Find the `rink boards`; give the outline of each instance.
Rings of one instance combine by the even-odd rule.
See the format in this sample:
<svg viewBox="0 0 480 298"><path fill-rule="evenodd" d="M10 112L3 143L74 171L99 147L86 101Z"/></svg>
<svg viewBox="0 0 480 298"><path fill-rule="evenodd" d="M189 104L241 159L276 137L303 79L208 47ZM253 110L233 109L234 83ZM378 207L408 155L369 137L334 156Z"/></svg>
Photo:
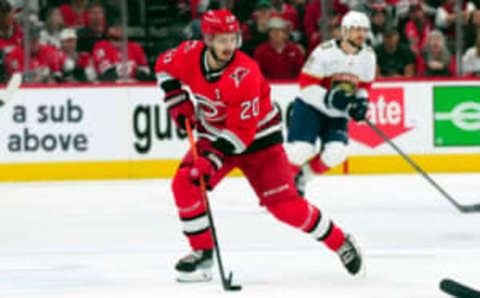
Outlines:
<svg viewBox="0 0 480 298"><path fill-rule="evenodd" d="M185 135L178 131L167 115L161 99L161 91L153 84L130 86L96 85L41 87L30 87L19 89L12 104L0 108L0 181L58 180L71 179L109 179L171 177L188 146ZM443 80L439 81L384 81L375 84L372 91L368 117L401 148L429 172L480 172L480 82L472 80ZM330 172L338 174L407 173L414 171L392 149L367 126L350 123L351 138L348 161ZM274 83L272 87L272 96L286 123L292 102L299 92L295 83Z"/></svg>

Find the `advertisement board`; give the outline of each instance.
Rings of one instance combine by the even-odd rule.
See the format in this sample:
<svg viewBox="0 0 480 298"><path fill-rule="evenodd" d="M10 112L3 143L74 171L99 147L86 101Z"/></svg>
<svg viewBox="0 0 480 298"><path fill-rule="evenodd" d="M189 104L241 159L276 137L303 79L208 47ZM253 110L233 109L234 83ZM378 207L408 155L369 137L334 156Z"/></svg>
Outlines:
<svg viewBox="0 0 480 298"><path fill-rule="evenodd" d="M436 86L433 91L434 111L434 141L436 146L480 146L480 88L477 86Z"/></svg>
<svg viewBox="0 0 480 298"><path fill-rule="evenodd" d="M131 86L93 86L46 88L23 88L18 91L12 103L0 109L0 181L79 179L95 179L169 177L174 173L179 161L188 149L186 135L177 129L165 110L160 89L153 85ZM426 82L390 82L376 83L372 89L367 117L403 150L428 170L435 172L480 171L479 122L480 117L479 82ZM384 140L379 137L367 125L352 122L349 127L351 137L348 162L339 173L397 173L413 171ZM272 84L272 100L280 110L286 129L292 102L299 94L298 86L292 83L286 84Z"/></svg>

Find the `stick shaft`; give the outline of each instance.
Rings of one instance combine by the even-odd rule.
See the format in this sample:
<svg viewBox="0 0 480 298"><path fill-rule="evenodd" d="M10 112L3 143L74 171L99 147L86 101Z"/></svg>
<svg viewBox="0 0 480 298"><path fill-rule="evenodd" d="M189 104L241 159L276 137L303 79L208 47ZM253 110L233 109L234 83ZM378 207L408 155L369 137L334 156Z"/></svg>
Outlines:
<svg viewBox="0 0 480 298"><path fill-rule="evenodd" d="M463 212L462 206L451 196L437 183L433 179L416 163L407 155L388 137L374 124L367 119L365 120L369 127L370 127L383 139L400 155L420 174L438 191L451 203L460 211Z"/></svg>
<svg viewBox="0 0 480 298"><path fill-rule="evenodd" d="M215 227L207 194L206 189L206 185L203 176L199 177L200 184L200 188L203 201L206 207L207 215L209 222L215 247L217 263L218 265L222 283L223 287L225 290L229 289L229 283L226 277L225 278L225 273L222 260ZM190 145L193 154L194 160L198 160L198 153L190 123L187 118L185 121L186 127L187 132Z"/></svg>

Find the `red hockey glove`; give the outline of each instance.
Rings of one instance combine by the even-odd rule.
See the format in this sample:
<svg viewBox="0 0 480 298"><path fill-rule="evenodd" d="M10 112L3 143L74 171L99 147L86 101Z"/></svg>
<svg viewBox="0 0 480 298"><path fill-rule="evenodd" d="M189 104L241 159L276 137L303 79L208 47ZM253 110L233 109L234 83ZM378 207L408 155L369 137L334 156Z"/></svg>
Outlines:
<svg viewBox="0 0 480 298"><path fill-rule="evenodd" d="M194 107L192 102L189 97L189 93L186 91L181 89L177 89L166 93L164 99L168 112L170 116L174 121L178 127L184 130L186 129L185 124L185 119L188 119L193 128L195 124L195 117Z"/></svg>
<svg viewBox="0 0 480 298"><path fill-rule="evenodd" d="M193 166L190 171L190 177L193 182L197 185L199 184L199 179L203 176L206 182L223 166L223 162L224 154L218 150L211 148L203 150L201 154L195 162Z"/></svg>

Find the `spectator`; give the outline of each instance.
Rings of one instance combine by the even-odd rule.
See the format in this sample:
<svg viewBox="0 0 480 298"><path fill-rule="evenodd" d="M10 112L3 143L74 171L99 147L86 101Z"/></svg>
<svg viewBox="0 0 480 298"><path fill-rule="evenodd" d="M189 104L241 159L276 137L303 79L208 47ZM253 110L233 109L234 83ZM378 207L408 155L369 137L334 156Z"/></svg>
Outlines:
<svg viewBox="0 0 480 298"><path fill-rule="evenodd" d="M0 48L6 55L10 53L15 47L22 45L23 39L23 32L19 26L14 22L14 13L10 4L7 0L0 0Z"/></svg>
<svg viewBox="0 0 480 298"><path fill-rule="evenodd" d="M59 7L63 15L64 22L67 27L77 27L86 26L88 23L88 15L87 10L88 0L71 0L71 4L64 4Z"/></svg>
<svg viewBox="0 0 480 298"><path fill-rule="evenodd" d="M475 45L477 33L478 29L480 29L480 9L478 9L473 11L465 28L465 32L464 39L465 39L464 48L465 49L469 48Z"/></svg>
<svg viewBox="0 0 480 298"><path fill-rule="evenodd" d="M300 27L300 23L298 13L296 9L292 5L285 3L285 0L271 0L271 3L273 7L274 12L273 15L276 16L280 17L287 21L289 28L290 32L298 32L299 34Z"/></svg>
<svg viewBox="0 0 480 298"><path fill-rule="evenodd" d="M297 12L299 20L304 20L305 8L308 2L308 0L292 0L291 3L293 5ZM300 23L300 27L303 31L303 22Z"/></svg>
<svg viewBox="0 0 480 298"><path fill-rule="evenodd" d="M258 63L262 72L267 79L296 79L304 61L304 52L298 44L289 41L288 37L289 33L289 24L282 18L274 17L269 20L268 26L269 32L269 41L266 42L257 47L254 54L254 58Z"/></svg>
<svg viewBox="0 0 480 298"><path fill-rule="evenodd" d="M48 12L47 17L45 24L45 28L41 31L40 36L40 42L43 44L48 44L57 48L60 48L60 32L64 29L65 25L62 14L59 8L53 8Z"/></svg>
<svg viewBox="0 0 480 298"><path fill-rule="evenodd" d="M269 0L259 0L256 5L254 14L255 18L253 20L249 20L244 24L242 26L242 36L244 43L242 47L242 51L252 56L255 49L259 45L268 40L268 22L270 18L273 11L272 6Z"/></svg>
<svg viewBox="0 0 480 298"><path fill-rule="evenodd" d="M377 78L386 77L413 77L415 74L415 56L408 47L399 43L400 37L396 28L392 26L385 29L384 39L384 43L376 48L377 62Z"/></svg>
<svg viewBox="0 0 480 298"><path fill-rule="evenodd" d="M60 33L61 49L59 53L59 61L63 74L63 81L69 83L88 82L92 82L96 79L96 75L91 54L87 52L77 52L77 36L75 30L67 28Z"/></svg>
<svg viewBox="0 0 480 298"><path fill-rule="evenodd" d="M107 35L108 40L99 41L95 44L93 52L95 68L100 80L103 81L129 82L140 81L154 80L151 74L144 51L138 43L132 42L127 42L128 57L126 66L123 62L122 50L123 40L123 31L121 26L116 25L109 28Z"/></svg>
<svg viewBox="0 0 480 298"><path fill-rule="evenodd" d="M476 44L467 50L465 54L462 58L463 72L464 74L471 75L480 76L480 29L479 31L478 29L477 34Z"/></svg>
<svg viewBox="0 0 480 298"><path fill-rule="evenodd" d="M453 50L455 46L455 40L456 36L455 31L456 16L455 9L455 4L456 0L446 0L437 10L435 18L435 23L437 27L443 30L446 35L448 39L448 44L449 49ZM462 2L462 22L464 25L468 22L469 15L475 8L474 4L465 0L458 0Z"/></svg>
<svg viewBox="0 0 480 298"><path fill-rule="evenodd" d="M318 28L317 32L312 36L308 42L308 49L307 53L310 54L316 46L320 44L324 40L328 40L333 38L336 39L341 39L341 30L337 30L337 28L340 29L340 22L341 16L334 10L330 10L327 17L327 36L322 37L321 28Z"/></svg>
<svg viewBox="0 0 480 298"><path fill-rule="evenodd" d="M436 30L429 35L425 49L419 59L417 70L417 74L420 76L434 77L435 76L452 76L455 72L454 65L454 61L450 53L447 48L445 38L441 32Z"/></svg>
<svg viewBox="0 0 480 298"><path fill-rule="evenodd" d="M378 6L372 11L371 18L371 30L368 34L367 39L370 45L374 48L383 43L384 37L384 32L387 25L387 12L386 5L382 6Z"/></svg>
<svg viewBox="0 0 480 298"><path fill-rule="evenodd" d="M252 12L253 11L254 11L257 4L258 3L254 0L226 0L226 8L232 11L234 14L242 24L251 18Z"/></svg>
<svg viewBox="0 0 480 298"><path fill-rule="evenodd" d="M365 1L358 1L354 7L353 5L353 10L359 11L364 13L371 18L372 18L372 16L375 12L380 10L384 12L389 19L392 15L391 10L392 10L391 6L386 3L385 0L367 0Z"/></svg>
<svg viewBox="0 0 480 298"><path fill-rule="evenodd" d="M429 34L433 30L431 25L423 10L421 3L419 3L410 6L410 20L406 23L405 28L405 35L408 40L410 44L410 48L416 55L420 54L423 49L426 45Z"/></svg>
<svg viewBox="0 0 480 298"><path fill-rule="evenodd" d="M305 7L304 26L305 32L309 48L313 48L317 44L327 39L326 37L322 37L320 32L321 28L321 22L323 17L322 6L321 0L313 0ZM328 16L327 21L329 24L333 22L339 24L342 17L349 9L347 5L342 3L342 0L333 0L331 5L328 5ZM327 28L330 29L329 26L327 23ZM336 16L336 20L332 19Z"/></svg>
<svg viewBox="0 0 480 298"><path fill-rule="evenodd" d="M321 35L319 31L320 27L320 19L323 15L321 8L321 0L314 0L307 4L305 9L304 24L304 28L308 43L309 47L313 47L315 43L317 44L322 41Z"/></svg>
<svg viewBox="0 0 480 298"><path fill-rule="evenodd" d="M28 72L24 60L25 56L23 46L17 46L11 53L6 56L6 61L9 77L15 72L24 72L24 81L28 83L54 83L61 80L61 71L58 59L58 50L50 45L42 45L40 42L40 28L36 26L32 26L29 31L31 40Z"/></svg>
<svg viewBox="0 0 480 298"><path fill-rule="evenodd" d="M105 15L104 10L102 5L98 3L94 3L89 7L88 12L88 26L79 29L77 33L78 39L78 51L83 52L88 52L92 53L93 47L97 42L106 38L106 34L105 32L106 28Z"/></svg>

